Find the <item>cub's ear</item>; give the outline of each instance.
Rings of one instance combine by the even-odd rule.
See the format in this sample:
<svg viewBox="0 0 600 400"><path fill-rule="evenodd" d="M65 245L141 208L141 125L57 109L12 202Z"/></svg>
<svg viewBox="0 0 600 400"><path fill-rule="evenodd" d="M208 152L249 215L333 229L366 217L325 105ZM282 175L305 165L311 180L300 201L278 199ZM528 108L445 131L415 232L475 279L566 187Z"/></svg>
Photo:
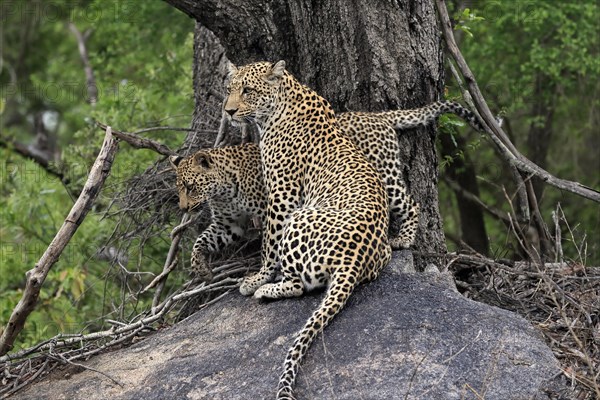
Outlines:
<svg viewBox="0 0 600 400"><path fill-rule="evenodd" d="M178 166L183 158L184 157L178 156L170 156L169 159L170 163L174 169L177 169Z"/></svg>
<svg viewBox="0 0 600 400"><path fill-rule="evenodd" d="M196 153L193 157L193 164L204 169L207 169L211 167L212 163L212 159L210 155L209 154L198 152L200 153Z"/></svg>
<svg viewBox="0 0 600 400"><path fill-rule="evenodd" d="M285 69L285 60L281 60L276 63L272 65L271 69L267 74L265 77L265 80L270 83L274 83L283 76Z"/></svg>
<svg viewBox="0 0 600 400"><path fill-rule="evenodd" d="M228 62L227 66L227 70L228 74L227 79L231 79L238 71L238 69L233 63L229 62Z"/></svg>

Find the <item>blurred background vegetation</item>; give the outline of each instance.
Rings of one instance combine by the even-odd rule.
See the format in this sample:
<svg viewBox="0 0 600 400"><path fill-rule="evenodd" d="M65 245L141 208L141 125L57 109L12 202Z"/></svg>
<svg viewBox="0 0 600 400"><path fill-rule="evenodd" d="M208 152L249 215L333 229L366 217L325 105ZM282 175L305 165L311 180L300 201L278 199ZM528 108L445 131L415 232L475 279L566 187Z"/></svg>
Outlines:
<svg viewBox="0 0 600 400"><path fill-rule="evenodd" d="M156 126L188 126L194 106L192 83L193 21L165 3L137 1L54 1L2 1L2 27L0 33L0 128L4 145L0 150L0 326L7 321L14 306L21 297L27 271L33 267L58 230L87 178L87 174L101 146L104 133L91 124L95 118L118 129L129 131ZM156 153L146 150L135 150L122 143L112 171L98 201L47 278L37 310L31 315L15 349L62 332L70 333L103 328L103 318L122 320L144 310L145 305L128 299L128 280L145 277L122 273L118 264L109 262L112 253L105 246L117 227L119 219L106 214L113 196L121 191L128 178L145 170L157 159ZM133 272L160 271L169 246L168 237L171 226L161 226L163 238L130 247L129 260L143 260L142 270ZM41 147L38 141L41 132L52 142L49 147L50 168L65 175L66 184L34 162L19 155L11 144L6 142L10 138L35 150ZM76 38L69 28L71 22L82 34L91 29L86 45L98 90L97 104L90 105L83 65ZM145 135L175 148L184 140L185 132L156 131Z"/></svg>
<svg viewBox="0 0 600 400"><path fill-rule="evenodd" d="M136 1L1 1L0 59L0 327L7 319L22 294L25 272L33 267L56 233L85 180L105 134L91 124L95 119L127 132L154 126L188 127L194 107L192 83L193 20L164 3ZM503 123L517 147L528 157L557 176L600 188L598 49L598 9L595 1L564 3L540 0L520 2L480 1L454 5L461 47L493 110L503 117ZM132 149L122 143L112 173L99 200L48 277L37 309L29 318L14 350L62 332L72 333L103 328L105 318L124 320L145 310L152 298L130 298L130 281L149 282L151 272L160 273L169 245L170 222L156 228L158 235L128 247L128 254L112 254L108 245L123 221L115 215L114 197L123 190L128 179L150 167L158 158L155 152ZM505 170L484 138L450 118L442 118L440 133L441 174L440 198L450 250L464 248L468 226L462 225L456 197L449 183L466 170L473 171L478 195L488 206L507 212L509 207L503 187ZM560 202L570 229L563 227L565 258L582 264L599 264L600 208L594 203L551 187L535 186L543 216L550 225L552 212ZM521 257L506 225L484 212L483 231L487 242L485 252L494 257L517 258ZM98 90L98 100L92 104L73 26L84 35L89 31L86 45ZM177 149L186 133L159 131L143 134ZM47 169L19 154L20 145L50 160ZM448 71L446 96L456 99L460 92Z"/></svg>

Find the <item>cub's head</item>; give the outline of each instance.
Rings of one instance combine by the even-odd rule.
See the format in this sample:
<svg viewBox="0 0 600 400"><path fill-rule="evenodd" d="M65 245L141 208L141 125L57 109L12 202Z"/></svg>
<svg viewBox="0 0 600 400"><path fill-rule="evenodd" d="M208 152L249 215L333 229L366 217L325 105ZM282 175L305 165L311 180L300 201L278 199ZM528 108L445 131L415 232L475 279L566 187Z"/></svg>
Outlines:
<svg viewBox="0 0 600 400"><path fill-rule="evenodd" d="M271 113L279 87L285 72L285 61L280 61L274 64L267 62L260 62L243 66L238 68L231 64L229 66L229 83L227 87L227 96L224 105L224 110L232 119L235 123L244 123L264 120Z"/></svg>
<svg viewBox="0 0 600 400"><path fill-rule="evenodd" d="M229 192L233 183L227 181L218 164L211 153L211 150L201 150L196 153L188 157L170 156L170 162L176 171L177 177L176 185L178 190L179 198L179 205L182 210L191 211L211 199L218 196L222 196Z"/></svg>

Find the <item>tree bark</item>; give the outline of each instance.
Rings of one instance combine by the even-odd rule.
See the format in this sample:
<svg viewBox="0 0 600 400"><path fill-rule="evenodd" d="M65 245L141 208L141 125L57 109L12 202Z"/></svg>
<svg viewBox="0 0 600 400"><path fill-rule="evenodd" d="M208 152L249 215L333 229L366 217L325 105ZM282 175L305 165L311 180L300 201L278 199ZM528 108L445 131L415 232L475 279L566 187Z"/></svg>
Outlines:
<svg viewBox="0 0 600 400"><path fill-rule="evenodd" d="M194 34L194 48L193 77L195 108L192 120L191 128L203 134L194 133L187 135L183 148L186 154L198 148L211 146L214 142L222 116L221 105L224 98L224 91L228 60L225 54L225 50L221 45L217 36L197 22Z"/></svg>
<svg viewBox="0 0 600 400"><path fill-rule="evenodd" d="M197 0L165 0L170 4L197 20L201 27L196 28L194 71L197 109L193 119L195 127L207 113L203 107L221 92L224 77L223 62L226 57L236 64L241 65L260 60L276 61L284 58L288 69L301 81L329 100L336 111L356 110L371 111L419 107L439 99L443 89L443 59L440 33L437 25L434 5L430 1L402 0L391 2L376 2L361 0L316 2L304 0L292 0L284 2L257 0ZM419 232L415 248L426 253L442 253L447 251L438 207L437 176L438 165L434 146L435 132L433 128L411 130L399 135L404 167L399 173L403 175L409 191L421 205ZM217 38L224 50L211 41Z"/></svg>

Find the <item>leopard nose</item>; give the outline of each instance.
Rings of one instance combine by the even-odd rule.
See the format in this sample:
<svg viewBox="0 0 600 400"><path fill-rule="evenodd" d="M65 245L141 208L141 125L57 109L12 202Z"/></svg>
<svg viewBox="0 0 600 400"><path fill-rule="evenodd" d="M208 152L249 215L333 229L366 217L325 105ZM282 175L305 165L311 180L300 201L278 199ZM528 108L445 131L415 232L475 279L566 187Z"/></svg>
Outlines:
<svg viewBox="0 0 600 400"><path fill-rule="evenodd" d="M188 206L187 202L182 199L180 199L179 203L179 207L182 211L187 212L189 207Z"/></svg>
<svg viewBox="0 0 600 400"><path fill-rule="evenodd" d="M238 109L237 108L235 109L225 109L226 112L231 116L232 116L236 113Z"/></svg>

